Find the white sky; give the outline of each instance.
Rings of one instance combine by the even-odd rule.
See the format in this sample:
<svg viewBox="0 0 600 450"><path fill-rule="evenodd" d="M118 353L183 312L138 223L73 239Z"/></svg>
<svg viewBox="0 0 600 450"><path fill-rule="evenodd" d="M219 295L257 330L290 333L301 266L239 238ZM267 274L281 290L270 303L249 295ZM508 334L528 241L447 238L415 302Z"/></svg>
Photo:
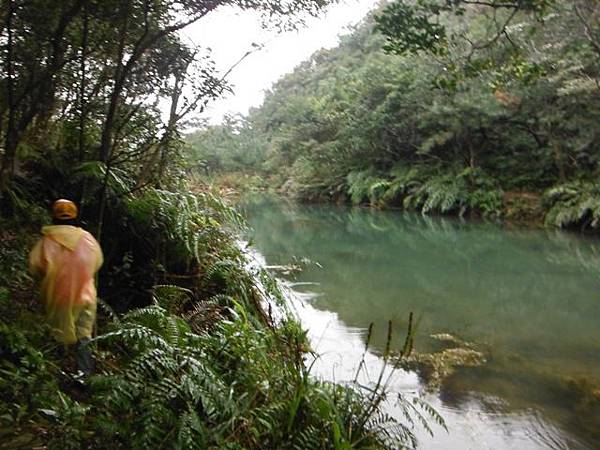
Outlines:
<svg viewBox="0 0 600 450"><path fill-rule="evenodd" d="M219 123L225 113L239 113L246 114L251 106L259 106L262 102L265 90L269 89L274 82L320 48L330 48L337 45L339 35L344 34L347 26L358 22L377 4L379 0L343 0L339 3L331 6L318 18L308 18L306 26L297 31L280 34L262 29L259 15L224 7L184 30L184 38L190 40L195 44L213 49L212 56L220 73L225 72L252 48L252 43L264 44L264 48L248 56L230 75L228 79L234 90L234 94L230 94L225 98L212 102L201 117L208 117L211 123Z"/></svg>

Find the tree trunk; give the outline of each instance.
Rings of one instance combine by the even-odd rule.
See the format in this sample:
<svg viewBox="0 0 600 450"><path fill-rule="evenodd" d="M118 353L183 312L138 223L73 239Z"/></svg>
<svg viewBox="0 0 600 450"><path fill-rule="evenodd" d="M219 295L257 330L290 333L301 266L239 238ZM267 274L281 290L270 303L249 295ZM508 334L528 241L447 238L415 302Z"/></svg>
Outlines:
<svg viewBox="0 0 600 450"><path fill-rule="evenodd" d="M566 177L564 161L564 154L561 148L560 143L554 140L551 144L551 147L553 152L555 165L557 169L560 183L566 182Z"/></svg>
<svg viewBox="0 0 600 450"><path fill-rule="evenodd" d="M7 27L7 46L6 55L7 77L8 122L7 127L5 145L5 151L0 169L0 186L5 187L12 176L14 172L14 161L18 142L16 137L15 122L14 87L13 47L13 29L14 7L14 0L9 0L7 20L6 29Z"/></svg>
<svg viewBox="0 0 600 450"><path fill-rule="evenodd" d="M117 58L117 64L113 78L114 86L110 96L109 106L103 128L101 137L101 141L98 158L101 162L108 163L111 156L113 143L113 137L117 113L122 90L124 85L123 62L127 32L129 11L131 2L128 0L121 1L121 17L122 21L119 31L119 44Z"/></svg>
<svg viewBox="0 0 600 450"><path fill-rule="evenodd" d="M81 164L85 159L85 135L86 103L85 93L86 89L85 77L86 75L86 56L88 40L88 25L89 19L86 6L84 6L84 12L82 30L81 57L80 68L81 75L80 77L79 96L80 107L79 128L78 157Z"/></svg>
<svg viewBox="0 0 600 450"><path fill-rule="evenodd" d="M477 165L477 156L472 144L469 144L469 167L472 169L476 169Z"/></svg>

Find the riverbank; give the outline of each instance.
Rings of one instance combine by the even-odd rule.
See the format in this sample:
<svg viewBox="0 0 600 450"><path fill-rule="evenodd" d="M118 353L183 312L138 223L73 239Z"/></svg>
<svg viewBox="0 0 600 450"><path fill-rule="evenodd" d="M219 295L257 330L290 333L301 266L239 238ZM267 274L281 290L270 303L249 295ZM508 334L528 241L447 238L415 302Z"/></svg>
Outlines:
<svg viewBox="0 0 600 450"><path fill-rule="evenodd" d="M74 357L50 339L34 284L26 269L26 255L38 235L41 216L0 221L0 354L0 449L46 447L50 449L159 448L189 449L226 448L230 449L289 448L395 448L411 439L410 429L397 428L397 421L382 421L377 399L381 394L313 379L304 364L304 354L308 347L304 331L290 315L275 324L261 297L265 291L275 301L283 301L274 282L262 269L250 270L225 217L235 219L235 214L209 194L201 195L147 191L143 197L130 199L113 213L128 220L107 223L102 242L107 261L101 275L98 333L91 346L97 363L97 373L85 381L76 375ZM158 248L161 266L151 272L143 262L151 249ZM181 224L175 231L171 223Z"/></svg>
<svg viewBox="0 0 600 450"><path fill-rule="evenodd" d="M600 211L597 207L600 197L595 192L599 189L594 183L574 182L560 184L543 191L504 191L497 189L467 189L459 195L455 192L450 192L435 198L427 192L427 182L409 192L395 192L394 181L374 177L361 191L357 186L348 185L332 194L328 191L305 191L291 179L283 180L279 177L240 172L216 174L209 181L195 182L201 190L213 190L235 202L248 193L267 193L280 196L302 203L350 205L372 208L376 210L402 210L432 216L458 217L473 220L486 219L499 222L508 227L545 228L550 229L555 228L595 235L600 221Z"/></svg>

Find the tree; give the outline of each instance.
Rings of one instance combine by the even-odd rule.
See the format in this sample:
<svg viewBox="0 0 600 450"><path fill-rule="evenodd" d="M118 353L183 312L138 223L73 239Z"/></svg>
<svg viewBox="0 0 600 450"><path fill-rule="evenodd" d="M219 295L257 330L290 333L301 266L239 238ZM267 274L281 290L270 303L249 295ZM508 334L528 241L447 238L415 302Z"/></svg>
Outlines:
<svg viewBox="0 0 600 450"><path fill-rule="evenodd" d="M482 42L473 42L467 39L473 50L485 48L499 40L502 36L507 37L507 29L519 12L529 13L540 19L552 6L556 4L556 0L420 0L415 2L400 0L392 3L384 9L382 13L376 17L378 31L386 36L387 42L384 48L390 52L401 54L408 52L428 51L439 54L447 51L448 39L448 25L443 16L449 15L462 16L472 11L481 12L490 9L493 16L492 25L492 35Z"/></svg>
<svg viewBox="0 0 600 450"><path fill-rule="evenodd" d="M50 0L3 0L1 10L0 50L2 54L2 72L0 76L0 139L3 144L0 156L0 181L5 190L15 175L44 179L40 185L48 197L64 192L79 192L84 203L95 203L101 205L91 211L101 225L107 195L123 195L150 185L168 185L177 171L181 155L181 127L187 117L203 109L209 101L221 95L227 87L226 74L218 74L208 49L191 47L182 40L177 32L225 6L260 12L266 25L282 29L298 26L306 15L317 15L330 0L218 0ZM163 104L171 104L166 118L161 109Z"/></svg>

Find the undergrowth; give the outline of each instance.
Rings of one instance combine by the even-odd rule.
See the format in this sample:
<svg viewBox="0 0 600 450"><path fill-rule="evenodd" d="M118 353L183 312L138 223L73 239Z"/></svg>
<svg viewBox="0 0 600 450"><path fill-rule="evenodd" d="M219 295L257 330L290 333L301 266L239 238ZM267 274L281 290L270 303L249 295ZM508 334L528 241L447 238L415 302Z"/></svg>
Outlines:
<svg viewBox="0 0 600 450"><path fill-rule="evenodd" d="M347 177L348 193L353 204L367 203L375 207L400 206L405 209L419 211L425 214L433 213L452 214L462 216L468 213L475 213L487 217L497 217L501 214L502 204L502 191L494 180L480 170L467 168L457 172L446 172L418 166L397 166L387 174L380 175L370 171L351 171Z"/></svg>

